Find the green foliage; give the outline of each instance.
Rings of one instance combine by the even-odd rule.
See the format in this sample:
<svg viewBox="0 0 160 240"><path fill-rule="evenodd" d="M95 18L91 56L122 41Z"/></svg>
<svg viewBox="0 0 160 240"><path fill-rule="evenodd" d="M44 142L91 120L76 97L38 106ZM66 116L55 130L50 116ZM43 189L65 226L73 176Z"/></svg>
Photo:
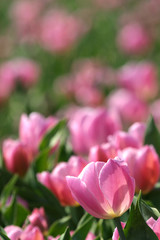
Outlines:
<svg viewBox="0 0 160 240"><path fill-rule="evenodd" d="M142 215L141 210L141 194L139 194L139 196L137 200L136 206L132 205L131 210L129 217L129 218L125 227L124 231L126 239L127 240L136 240L134 239L141 240L158 240L158 238L155 234L147 224Z"/></svg>
<svg viewBox="0 0 160 240"><path fill-rule="evenodd" d="M148 121L147 127L145 135L144 144L152 144L154 147L159 156L160 156L160 134L155 124L153 117L151 116L149 120Z"/></svg>

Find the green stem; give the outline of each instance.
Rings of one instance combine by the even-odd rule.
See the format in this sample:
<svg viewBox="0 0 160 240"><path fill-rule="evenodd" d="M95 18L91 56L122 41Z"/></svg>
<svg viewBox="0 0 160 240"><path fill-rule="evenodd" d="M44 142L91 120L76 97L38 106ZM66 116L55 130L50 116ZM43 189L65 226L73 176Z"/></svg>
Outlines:
<svg viewBox="0 0 160 240"><path fill-rule="evenodd" d="M120 238L120 240L126 240L123 230L121 224L119 217L117 218L116 219L115 217L114 222L118 230Z"/></svg>

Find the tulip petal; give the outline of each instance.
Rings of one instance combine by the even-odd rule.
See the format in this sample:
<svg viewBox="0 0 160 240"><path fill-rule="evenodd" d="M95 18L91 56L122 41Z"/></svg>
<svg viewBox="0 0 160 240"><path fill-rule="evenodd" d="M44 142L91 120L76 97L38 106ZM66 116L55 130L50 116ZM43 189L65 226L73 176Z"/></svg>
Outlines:
<svg viewBox="0 0 160 240"><path fill-rule="evenodd" d="M92 193L88 190L88 188L84 182L80 179L75 177L67 176L67 182L69 187L71 191L73 196L78 203L89 213L95 217L98 218L105 218L106 213Z"/></svg>
<svg viewBox="0 0 160 240"><path fill-rule="evenodd" d="M124 211L126 211L130 206L132 202L134 194L135 188L134 181L123 166L121 166L114 160L110 159L104 166L101 171L100 174L99 179L99 183L101 190L115 213L117 217L118 216L122 215Z"/></svg>

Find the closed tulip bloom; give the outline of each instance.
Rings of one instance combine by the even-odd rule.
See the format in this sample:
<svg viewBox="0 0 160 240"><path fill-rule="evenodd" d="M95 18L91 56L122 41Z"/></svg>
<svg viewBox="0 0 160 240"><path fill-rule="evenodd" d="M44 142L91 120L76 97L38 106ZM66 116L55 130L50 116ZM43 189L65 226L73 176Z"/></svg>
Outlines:
<svg viewBox="0 0 160 240"><path fill-rule="evenodd" d="M39 145L42 139L49 129L50 129L56 125L57 121L58 120L54 117L50 117L46 118L42 115L38 113L34 112L27 116L26 114L22 114L20 121L19 128L19 133L21 141L26 144L29 149L33 157L37 156Z"/></svg>
<svg viewBox="0 0 160 240"><path fill-rule="evenodd" d="M157 182L159 178L159 172L160 174L159 165L159 158L155 150L152 146L147 146L142 147L139 149L127 148L122 151L119 155L123 160L127 162L131 174L135 179L136 187L136 191L142 190L143 194L147 193L152 190L152 189Z"/></svg>
<svg viewBox="0 0 160 240"><path fill-rule="evenodd" d="M107 138L110 134L112 134L119 129L119 121L118 123L112 115L107 112L105 108L99 108L95 109L91 108L83 108L78 110L73 113L69 122L69 128L71 135L71 141L73 148L74 151L79 154L87 154L89 151L90 147L106 142Z"/></svg>
<svg viewBox="0 0 160 240"><path fill-rule="evenodd" d="M52 191L52 187L51 176L50 172L44 171L42 172L37 174L37 178L39 182Z"/></svg>
<svg viewBox="0 0 160 240"><path fill-rule="evenodd" d="M68 185L75 200L90 214L97 218L110 219L121 216L124 212L128 210L132 202L134 194L135 188L134 180L129 174L128 169L126 165L124 165L123 161L109 159L106 163L102 162L91 162L83 169L81 173L78 177L74 177L68 176L67 179Z"/></svg>
<svg viewBox="0 0 160 240"><path fill-rule="evenodd" d="M30 164L30 157L29 152L25 144L17 140L8 139L3 142L2 150L5 164L5 165L8 171L12 173L16 173L20 175L20 176L24 176L27 171Z"/></svg>
<svg viewBox="0 0 160 240"><path fill-rule="evenodd" d="M95 162L99 161L104 162L108 162L106 161L110 158L115 158L117 155L117 151L116 147L112 144L111 143L107 143L105 144L97 145L93 147L90 148L89 154L88 158L89 162Z"/></svg>

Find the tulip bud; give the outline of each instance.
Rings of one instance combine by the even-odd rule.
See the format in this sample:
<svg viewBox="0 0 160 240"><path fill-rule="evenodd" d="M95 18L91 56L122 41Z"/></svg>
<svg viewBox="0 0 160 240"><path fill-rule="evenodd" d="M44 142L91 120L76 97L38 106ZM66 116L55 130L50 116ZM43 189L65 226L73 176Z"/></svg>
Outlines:
<svg viewBox="0 0 160 240"><path fill-rule="evenodd" d="M132 124L128 130L129 135L130 135L136 139L139 143L140 144L138 144L140 148L143 144L144 142L145 133L146 129L146 124L142 122L137 122L133 124L133 126Z"/></svg>
<svg viewBox="0 0 160 240"><path fill-rule="evenodd" d="M5 165L8 171L12 173L16 173L20 175L20 176L24 176L27 171L30 164L30 158L28 150L26 147L26 145L21 142L17 140L8 139L4 141L3 144L2 148Z"/></svg>
<svg viewBox="0 0 160 240"><path fill-rule="evenodd" d="M44 240L43 234L42 233L38 227L33 227L32 225L28 225L24 230L21 235L20 238L22 240Z"/></svg>
<svg viewBox="0 0 160 240"><path fill-rule="evenodd" d="M8 237L12 240L19 240L20 238L21 232L22 234L22 229L20 227L12 225L5 227L4 229L7 234Z"/></svg>

